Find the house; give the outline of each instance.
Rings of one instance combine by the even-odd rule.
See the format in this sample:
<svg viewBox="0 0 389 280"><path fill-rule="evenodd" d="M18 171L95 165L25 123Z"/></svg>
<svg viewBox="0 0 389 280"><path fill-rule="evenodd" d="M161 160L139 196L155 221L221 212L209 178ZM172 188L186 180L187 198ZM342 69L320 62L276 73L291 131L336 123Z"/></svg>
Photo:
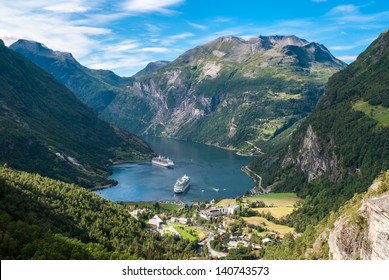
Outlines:
<svg viewBox="0 0 389 280"><path fill-rule="evenodd" d="M170 220L171 223L177 223L178 222L178 218L176 217L171 217Z"/></svg>
<svg viewBox="0 0 389 280"><path fill-rule="evenodd" d="M229 241L227 244L228 248L234 248L238 247L238 242L236 241Z"/></svg>
<svg viewBox="0 0 389 280"><path fill-rule="evenodd" d="M272 239L271 239L267 237L263 239L262 240L262 244L264 244L264 245L272 242Z"/></svg>
<svg viewBox="0 0 389 280"><path fill-rule="evenodd" d="M143 208L141 209L136 209L132 211L128 211L129 214L133 217L137 219L138 219L138 215L142 214L143 213L147 213L151 211L148 209Z"/></svg>
<svg viewBox="0 0 389 280"><path fill-rule="evenodd" d="M219 216L220 214L220 213L219 209L215 208L212 207L212 208L205 210L200 211L199 216L207 220L211 220Z"/></svg>
<svg viewBox="0 0 389 280"><path fill-rule="evenodd" d="M240 210L240 206L238 205L232 205L227 208L227 213L230 214L235 214L236 212Z"/></svg>
<svg viewBox="0 0 389 280"><path fill-rule="evenodd" d="M155 215L148 221L148 225L154 228L160 229L162 227L163 221L158 215Z"/></svg>
<svg viewBox="0 0 389 280"><path fill-rule="evenodd" d="M228 213L228 209L226 208L216 208L218 209L220 214L223 215L227 215Z"/></svg>
<svg viewBox="0 0 389 280"><path fill-rule="evenodd" d="M178 221L181 225L182 224L186 225L188 223L188 219L186 218L180 217L179 219L178 217Z"/></svg>

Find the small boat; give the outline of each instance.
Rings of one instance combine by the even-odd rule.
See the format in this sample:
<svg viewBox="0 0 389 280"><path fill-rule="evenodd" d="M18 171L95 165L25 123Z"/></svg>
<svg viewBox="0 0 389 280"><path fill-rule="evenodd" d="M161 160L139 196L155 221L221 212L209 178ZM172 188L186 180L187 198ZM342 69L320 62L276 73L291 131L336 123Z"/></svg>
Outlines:
<svg viewBox="0 0 389 280"><path fill-rule="evenodd" d="M214 191L219 192L219 188L212 188Z"/></svg>

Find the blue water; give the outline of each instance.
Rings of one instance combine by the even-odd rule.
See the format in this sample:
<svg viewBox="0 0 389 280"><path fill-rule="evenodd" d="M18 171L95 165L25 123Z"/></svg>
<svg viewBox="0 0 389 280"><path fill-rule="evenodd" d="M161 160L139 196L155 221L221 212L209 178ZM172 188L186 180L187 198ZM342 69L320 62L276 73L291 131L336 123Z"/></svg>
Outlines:
<svg viewBox="0 0 389 280"><path fill-rule="evenodd" d="M195 201L202 201L220 197L229 197L233 198L242 195L251 188L254 184L251 178L241 171L241 167L248 164L253 158L238 156L233 152L202 144L172 139L151 137L144 138L155 152L163 156L167 156L173 160L175 164L173 169L157 166L150 163L136 163L115 165L111 167L113 173L111 177L119 182L117 186L106 189L96 191L96 193L103 197L113 201L181 201L188 203ZM173 186L177 178L181 177L185 174L191 177L191 187L183 194L174 194L173 190Z"/></svg>

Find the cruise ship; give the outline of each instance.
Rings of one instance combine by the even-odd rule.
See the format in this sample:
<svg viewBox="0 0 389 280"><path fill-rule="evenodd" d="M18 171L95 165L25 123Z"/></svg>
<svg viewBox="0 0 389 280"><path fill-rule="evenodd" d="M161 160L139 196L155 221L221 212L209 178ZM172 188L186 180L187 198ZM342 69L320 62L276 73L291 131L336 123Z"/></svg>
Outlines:
<svg viewBox="0 0 389 280"><path fill-rule="evenodd" d="M174 165L174 162L168 158L164 157L163 157L159 155L158 157L153 157L152 159L152 163L157 165L165 167L170 167L171 169Z"/></svg>
<svg viewBox="0 0 389 280"><path fill-rule="evenodd" d="M177 193L181 193L185 192L190 185L190 177L186 175L184 175L184 176L178 179L177 180L174 186L174 192Z"/></svg>

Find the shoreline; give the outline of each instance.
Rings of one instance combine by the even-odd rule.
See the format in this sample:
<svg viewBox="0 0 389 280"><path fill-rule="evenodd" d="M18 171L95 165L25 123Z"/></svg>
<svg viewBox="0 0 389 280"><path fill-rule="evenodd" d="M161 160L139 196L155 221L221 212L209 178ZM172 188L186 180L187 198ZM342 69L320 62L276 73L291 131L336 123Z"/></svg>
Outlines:
<svg viewBox="0 0 389 280"><path fill-rule="evenodd" d="M95 186L87 189L90 191L95 191L105 189L110 188L116 185L115 183L111 183L113 184L109 184L101 186Z"/></svg>
<svg viewBox="0 0 389 280"><path fill-rule="evenodd" d="M207 142L201 142L190 140L181 139L177 137L164 136L146 135L149 136L157 138L163 138L172 139L180 141L196 143L218 148L232 152L234 152L236 155L244 157L257 157L261 155L257 155L250 153L246 153L241 150L242 149L228 147L220 146L220 145Z"/></svg>

